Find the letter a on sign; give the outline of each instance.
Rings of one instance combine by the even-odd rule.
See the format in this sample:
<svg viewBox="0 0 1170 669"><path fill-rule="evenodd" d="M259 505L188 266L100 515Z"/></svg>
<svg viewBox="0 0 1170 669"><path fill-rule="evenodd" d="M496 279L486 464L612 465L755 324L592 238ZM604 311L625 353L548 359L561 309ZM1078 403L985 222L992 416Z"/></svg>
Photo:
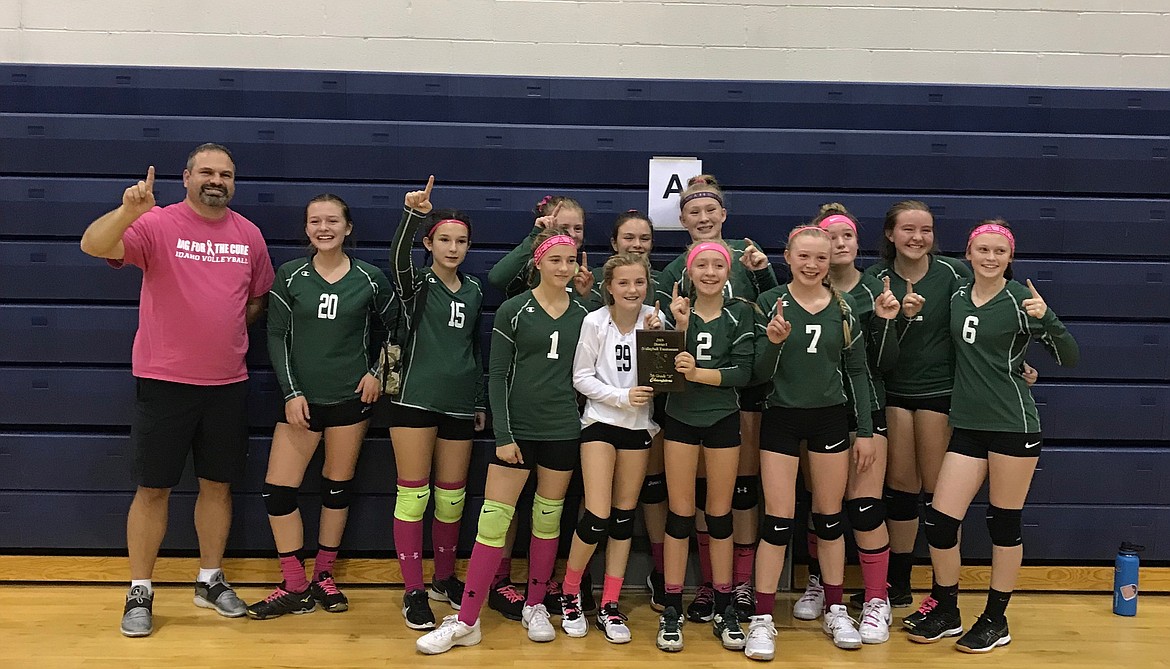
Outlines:
<svg viewBox="0 0 1170 669"><path fill-rule="evenodd" d="M702 173L702 161L696 158L686 157L653 157L649 162L648 206L647 210L651 220L657 229L670 229L679 230L683 229L679 221L679 205L680 195L685 189L686 182L692 177Z"/></svg>

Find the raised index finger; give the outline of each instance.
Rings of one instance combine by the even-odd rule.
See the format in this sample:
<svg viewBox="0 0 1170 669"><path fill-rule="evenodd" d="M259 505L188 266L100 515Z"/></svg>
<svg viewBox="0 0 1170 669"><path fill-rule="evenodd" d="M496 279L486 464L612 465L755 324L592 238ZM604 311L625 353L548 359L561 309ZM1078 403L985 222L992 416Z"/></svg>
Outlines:
<svg viewBox="0 0 1170 669"><path fill-rule="evenodd" d="M427 183L424 189L424 194L427 200L429 200L431 192L433 188L434 182L434 175L430 175Z"/></svg>
<svg viewBox="0 0 1170 669"><path fill-rule="evenodd" d="M778 297L776 303L776 315L783 320L783 301L781 297Z"/></svg>
<svg viewBox="0 0 1170 669"><path fill-rule="evenodd" d="M679 285L677 281L673 285L672 294L672 298L676 300L679 296Z"/></svg>
<svg viewBox="0 0 1170 669"><path fill-rule="evenodd" d="M148 169L146 178L145 183L148 190L153 190L153 186L155 179L155 169L152 164Z"/></svg>
<svg viewBox="0 0 1170 669"><path fill-rule="evenodd" d="M1040 295L1030 279L1027 279L1026 282L1027 287L1029 288L1033 297L1037 299L1042 299Z"/></svg>
<svg viewBox="0 0 1170 669"><path fill-rule="evenodd" d="M554 207L550 215L554 220L557 216L562 206L562 202L558 202Z"/></svg>
<svg viewBox="0 0 1170 669"><path fill-rule="evenodd" d="M907 295L914 293L913 286L912 282L907 281L907 284L906 282L907 287L906 291Z"/></svg>
<svg viewBox="0 0 1170 669"><path fill-rule="evenodd" d="M890 285L890 279L888 275L883 277L883 292L888 292L891 290Z"/></svg>

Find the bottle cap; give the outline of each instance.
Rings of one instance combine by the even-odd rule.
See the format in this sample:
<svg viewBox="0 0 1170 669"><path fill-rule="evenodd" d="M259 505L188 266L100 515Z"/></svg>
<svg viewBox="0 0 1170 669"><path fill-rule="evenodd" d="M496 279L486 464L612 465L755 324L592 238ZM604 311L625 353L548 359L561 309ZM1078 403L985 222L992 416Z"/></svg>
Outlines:
<svg viewBox="0 0 1170 669"><path fill-rule="evenodd" d="M1129 542L1122 542L1119 549L1121 552L1130 553L1136 553L1141 552L1145 550L1145 546L1136 544Z"/></svg>

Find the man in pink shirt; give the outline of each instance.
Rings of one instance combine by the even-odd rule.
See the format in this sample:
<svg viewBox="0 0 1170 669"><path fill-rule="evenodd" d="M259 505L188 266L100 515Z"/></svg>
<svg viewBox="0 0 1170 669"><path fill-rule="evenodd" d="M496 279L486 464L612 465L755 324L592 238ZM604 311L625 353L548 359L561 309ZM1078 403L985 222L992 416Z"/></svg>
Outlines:
<svg viewBox="0 0 1170 669"><path fill-rule="evenodd" d="M138 486L127 520L127 539L132 581L120 629L131 638L152 633L152 571L167 527L169 494L182 476L188 454L192 452L199 490L195 508L195 523L200 545L200 567L195 586L195 604L229 617L244 616L247 608L226 581L220 567L231 523L231 481L244 471L248 441L245 355L248 345L247 328L261 313L275 274L262 235L255 225L227 207L234 193L235 164L226 146L205 143L191 152L183 175L186 199L166 207L156 207L153 193L154 171L124 192L121 206L93 222L82 235L81 248L86 254L107 259L115 269L130 263L143 269L139 325L133 345L132 364L137 387L131 438L135 453L134 471Z"/></svg>

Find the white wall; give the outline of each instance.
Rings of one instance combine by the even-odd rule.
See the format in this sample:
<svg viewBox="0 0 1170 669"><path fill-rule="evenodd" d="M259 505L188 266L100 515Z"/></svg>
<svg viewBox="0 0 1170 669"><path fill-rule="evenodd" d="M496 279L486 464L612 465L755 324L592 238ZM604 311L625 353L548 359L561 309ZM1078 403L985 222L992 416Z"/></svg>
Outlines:
<svg viewBox="0 0 1170 669"><path fill-rule="evenodd" d="M0 62L15 62L242 67L583 76L984 83L1064 86L1170 88L1170 0L878 0L828 3L809 0L696 0L692 1L608 0L249 0L238 3L149 0L122 3L87 0L0 0Z"/></svg>

